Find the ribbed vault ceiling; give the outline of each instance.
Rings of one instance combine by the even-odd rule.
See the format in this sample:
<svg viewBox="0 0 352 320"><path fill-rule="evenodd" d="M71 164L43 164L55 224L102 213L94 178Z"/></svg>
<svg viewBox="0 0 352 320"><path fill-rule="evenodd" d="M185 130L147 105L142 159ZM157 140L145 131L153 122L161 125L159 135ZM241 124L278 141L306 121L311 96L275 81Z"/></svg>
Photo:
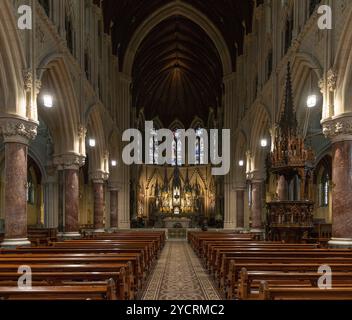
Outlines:
<svg viewBox="0 0 352 320"><path fill-rule="evenodd" d="M206 33L195 23L181 16L173 16L163 21L148 34L138 50L133 69L133 104L138 108L144 108L145 115L148 120L158 116L166 127L177 118L187 127L197 115L206 123L210 107L216 108L221 102L222 92L221 87L223 74L221 60L214 44ZM126 50L134 34L138 28L152 13L173 0L102 0L105 19L105 31L112 34L113 50L119 59L119 67L121 71L125 58ZM251 29L251 16L253 1L249 0L185 0L184 2L193 6L210 19L214 25L218 28L226 42L234 67L237 55L243 53L243 44L244 34Z"/></svg>
<svg viewBox="0 0 352 320"><path fill-rule="evenodd" d="M175 16L164 21L154 28L145 39L138 50L133 70L133 87L134 105L144 109L146 116L150 119L159 116L165 126L169 126L174 120L178 119L186 126L190 125L195 116L207 121L209 107L216 108L221 102L222 65L217 50L212 42L202 29L191 21L184 18Z"/></svg>

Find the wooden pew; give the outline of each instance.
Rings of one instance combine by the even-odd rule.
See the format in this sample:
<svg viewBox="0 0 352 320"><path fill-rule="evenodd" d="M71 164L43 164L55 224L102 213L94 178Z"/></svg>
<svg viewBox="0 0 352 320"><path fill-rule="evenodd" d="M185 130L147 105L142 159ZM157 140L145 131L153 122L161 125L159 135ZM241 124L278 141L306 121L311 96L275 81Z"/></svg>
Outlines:
<svg viewBox="0 0 352 320"><path fill-rule="evenodd" d="M309 287L317 287L319 278L323 275L316 272L286 272L264 271L249 271L245 268L242 268L240 276L236 298L241 300L254 299L259 299L259 290L258 293L253 293L253 289L258 290L260 282L267 281L269 285L282 286L291 286L300 287L304 286ZM334 272L332 278L334 287L347 286L352 287L352 272Z"/></svg>
<svg viewBox="0 0 352 320"><path fill-rule="evenodd" d="M35 286L51 286L74 285L95 285L99 282L105 282L111 279L114 283L116 291L115 293L117 300L125 300L131 298L124 268L121 268L119 272L36 272L32 273L32 282L37 284ZM4 272L0 271L0 287L9 286L17 286L20 274L16 272Z"/></svg>
<svg viewBox="0 0 352 320"><path fill-rule="evenodd" d="M230 265L230 269L225 287L227 298L231 300L235 296L239 279L240 272L244 267L249 271L264 271L287 272L317 272L321 264L316 262L306 263L291 263L287 264L279 263L236 263L235 261L231 261ZM348 263L331 263L328 265L332 268L333 272L351 272L352 268L352 264Z"/></svg>
<svg viewBox="0 0 352 320"><path fill-rule="evenodd" d="M23 289L16 287L0 287L0 300L116 300L115 290L113 281L109 281L105 284L84 286L86 285L61 286L45 286L33 287L30 289Z"/></svg>
<svg viewBox="0 0 352 320"><path fill-rule="evenodd" d="M263 281L260 285L259 294L259 300L352 300L352 288L340 287L336 287L332 289L327 290L323 290L318 288L300 288L284 287L276 288L278 287L271 288L267 282Z"/></svg>

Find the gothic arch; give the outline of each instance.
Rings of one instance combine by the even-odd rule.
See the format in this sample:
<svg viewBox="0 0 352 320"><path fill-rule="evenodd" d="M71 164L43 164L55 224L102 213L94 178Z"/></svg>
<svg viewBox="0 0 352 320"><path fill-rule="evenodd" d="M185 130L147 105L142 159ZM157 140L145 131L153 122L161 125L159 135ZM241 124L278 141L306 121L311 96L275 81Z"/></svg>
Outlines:
<svg viewBox="0 0 352 320"><path fill-rule="evenodd" d="M22 46L17 29L15 16L13 15L12 4L8 1L0 1L0 43L2 44L0 48L0 112L4 113L15 114L23 117L27 117L25 97L23 76L23 72L26 67L26 63Z"/></svg>
<svg viewBox="0 0 352 320"><path fill-rule="evenodd" d="M265 155L266 155L265 149L260 147L260 141L263 137L269 139L269 145L270 143L269 131L271 124L270 115L266 107L262 104L257 104L253 111L255 118L253 119L253 123L250 142L250 150L253 157L252 160L252 164L251 168L255 171L261 173L259 174L264 174Z"/></svg>
<svg viewBox="0 0 352 320"><path fill-rule="evenodd" d="M346 22L341 36L337 48L333 70L337 72L338 76L336 88L335 105L334 115L336 116L340 114L352 111L352 94L350 89L352 84L352 50L351 52L352 44L352 35L351 31L352 25L352 7L346 15Z"/></svg>
<svg viewBox="0 0 352 320"><path fill-rule="evenodd" d="M41 70L46 70L39 75L42 83L42 87L38 99L38 112L49 128L55 143L55 154L63 154L72 152L79 154L79 139L78 135L80 120L78 103L70 75L64 59L58 55L53 55L44 59L39 65ZM50 109L46 109L41 106L41 95L49 92L53 96L54 102L54 108Z"/></svg>
<svg viewBox="0 0 352 320"><path fill-rule="evenodd" d="M105 135L104 127L102 119L102 106L96 105L92 105L87 111L85 116L87 127L87 137L88 139L92 138L96 140L96 145L93 149L88 149L88 154L90 157L90 169L92 172L96 171L107 172L106 164L104 160L106 160L106 152L110 150L107 149L107 143Z"/></svg>

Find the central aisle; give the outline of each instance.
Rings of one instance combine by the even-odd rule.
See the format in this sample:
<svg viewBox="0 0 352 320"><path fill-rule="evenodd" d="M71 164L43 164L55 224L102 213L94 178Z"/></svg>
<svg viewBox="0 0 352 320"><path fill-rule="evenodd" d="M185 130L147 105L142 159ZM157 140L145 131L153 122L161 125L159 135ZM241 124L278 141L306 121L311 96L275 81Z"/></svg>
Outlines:
<svg viewBox="0 0 352 320"><path fill-rule="evenodd" d="M155 268L151 274L144 293L141 300L222 300L210 277L202 266L200 261L186 241L179 241L175 240L167 242L159 259Z"/></svg>

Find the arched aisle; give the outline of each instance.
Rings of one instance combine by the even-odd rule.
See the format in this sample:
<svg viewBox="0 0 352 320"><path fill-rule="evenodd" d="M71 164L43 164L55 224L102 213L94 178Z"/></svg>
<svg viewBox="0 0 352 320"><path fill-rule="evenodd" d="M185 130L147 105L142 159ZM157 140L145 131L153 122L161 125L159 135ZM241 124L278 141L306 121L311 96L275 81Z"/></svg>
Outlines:
<svg viewBox="0 0 352 320"><path fill-rule="evenodd" d="M220 300L222 299L215 285L209 275L203 267L199 259L186 241L174 240L169 240L166 244L157 263L148 280L147 286L141 298L143 300Z"/></svg>

